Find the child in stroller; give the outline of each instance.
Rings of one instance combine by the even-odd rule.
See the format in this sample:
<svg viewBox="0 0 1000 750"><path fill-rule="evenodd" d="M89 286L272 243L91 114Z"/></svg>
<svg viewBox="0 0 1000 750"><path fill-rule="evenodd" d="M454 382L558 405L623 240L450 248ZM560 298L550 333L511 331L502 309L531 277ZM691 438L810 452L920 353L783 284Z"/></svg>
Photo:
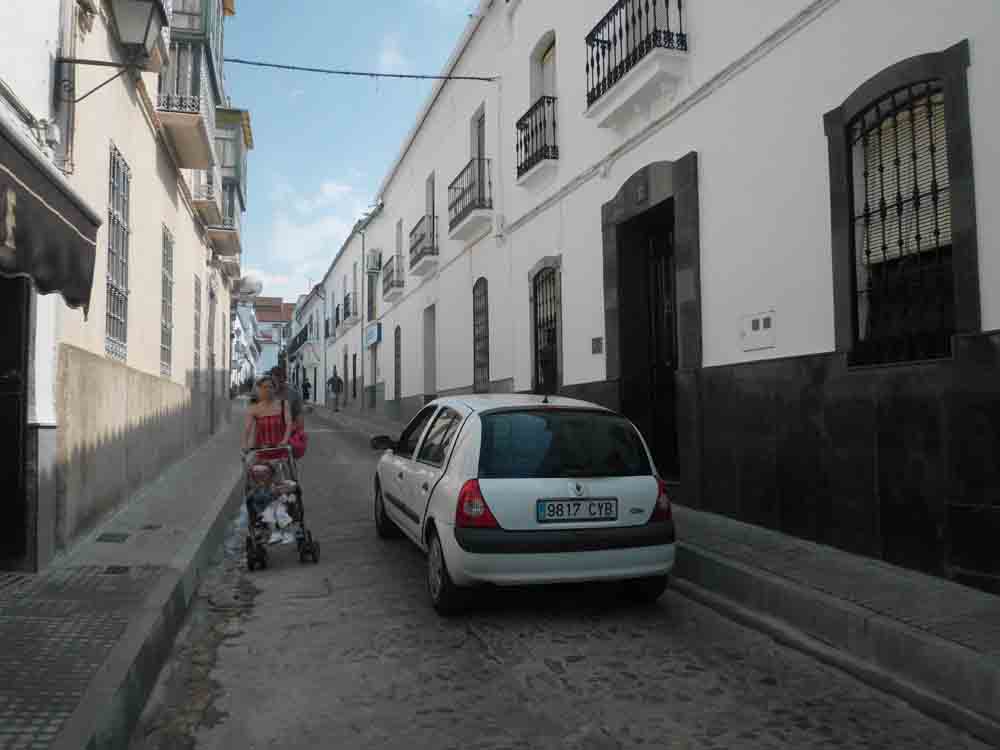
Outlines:
<svg viewBox="0 0 1000 750"><path fill-rule="evenodd" d="M286 447L251 451L245 456L246 468L245 502L249 523L245 546L248 569L266 568L268 564L268 545L296 542L301 563L309 559L317 563L319 558L319 544L305 526L301 487L298 482L295 462L290 449Z"/></svg>

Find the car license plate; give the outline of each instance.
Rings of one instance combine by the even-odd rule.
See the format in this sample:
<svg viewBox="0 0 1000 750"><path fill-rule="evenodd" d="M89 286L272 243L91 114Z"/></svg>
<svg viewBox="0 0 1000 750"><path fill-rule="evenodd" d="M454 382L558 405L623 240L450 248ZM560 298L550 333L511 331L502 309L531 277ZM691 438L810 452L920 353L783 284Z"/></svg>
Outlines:
<svg viewBox="0 0 1000 750"><path fill-rule="evenodd" d="M610 521L617 520L618 512L618 502L616 498L583 498L581 499L539 499L536 504L536 516L538 523L564 523Z"/></svg>

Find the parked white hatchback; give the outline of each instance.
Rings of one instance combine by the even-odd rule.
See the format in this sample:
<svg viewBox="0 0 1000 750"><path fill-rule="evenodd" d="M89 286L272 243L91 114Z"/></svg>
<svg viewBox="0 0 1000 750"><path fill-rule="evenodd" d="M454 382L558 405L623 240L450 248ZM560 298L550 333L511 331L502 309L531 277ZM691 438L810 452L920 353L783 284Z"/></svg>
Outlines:
<svg viewBox="0 0 1000 750"><path fill-rule="evenodd" d="M564 398L506 394L443 398L430 403L415 416L397 440L384 435L371 438L371 448L385 451L378 462L374 482L374 514L377 534L384 539L403 533L428 554L427 587L434 608L444 615L461 609L466 588L483 584L512 585L621 580L634 598L652 602L664 592L675 558L675 532L669 499L644 439L629 420L596 404Z"/></svg>

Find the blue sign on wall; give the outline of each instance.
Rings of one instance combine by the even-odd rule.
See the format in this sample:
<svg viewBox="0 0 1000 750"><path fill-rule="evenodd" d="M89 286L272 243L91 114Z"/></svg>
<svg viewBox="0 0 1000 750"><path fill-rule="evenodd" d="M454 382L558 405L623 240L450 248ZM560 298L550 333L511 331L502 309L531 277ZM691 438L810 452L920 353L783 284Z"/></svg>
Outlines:
<svg viewBox="0 0 1000 750"><path fill-rule="evenodd" d="M368 325L365 331L364 344L366 348L376 344L380 343L382 336L382 329L381 322L375 322Z"/></svg>

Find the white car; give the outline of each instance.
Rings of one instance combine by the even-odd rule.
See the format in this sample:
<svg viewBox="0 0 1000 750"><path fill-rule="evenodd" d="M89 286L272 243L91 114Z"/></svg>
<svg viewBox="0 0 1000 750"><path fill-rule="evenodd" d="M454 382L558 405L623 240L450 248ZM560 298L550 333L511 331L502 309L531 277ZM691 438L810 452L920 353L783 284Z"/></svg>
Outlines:
<svg viewBox="0 0 1000 750"><path fill-rule="evenodd" d="M378 535L384 539L403 533L428 554L427 586L433 606L443 615L461 609L466 588L482 584L511 585L620 580L637 599L651 601L663 594L675 557L675 530L665 484L657 475L650 451L638 430L624 417L592 403L558 397L500 394L440 398L423 407L397 440L385 435L372 438L371 448L385 451L378 462L374 482L374 516Z"/></svg>

